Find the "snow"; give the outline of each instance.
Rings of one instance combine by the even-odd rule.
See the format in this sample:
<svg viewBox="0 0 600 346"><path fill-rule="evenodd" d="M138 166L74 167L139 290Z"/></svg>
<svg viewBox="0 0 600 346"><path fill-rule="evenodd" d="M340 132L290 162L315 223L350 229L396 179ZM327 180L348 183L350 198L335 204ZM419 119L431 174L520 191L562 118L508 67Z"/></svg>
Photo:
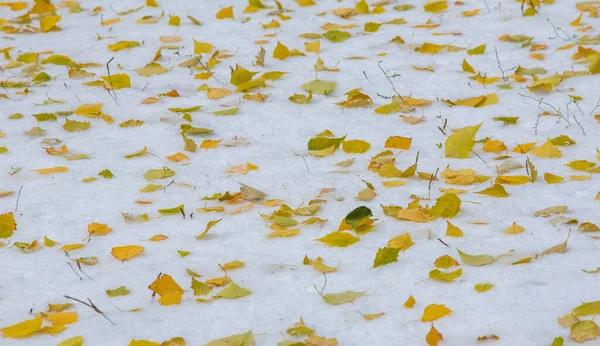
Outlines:
<svg viewBox="0 0 600 346"><path fill-rule="evenodd" d="M83 242L89 222L105 223L114 230L109 236L93 237L88 245L69 254L71 258L97 256L97 266L82 266L89 278L79 279L68 266L70 258L56 247L25 254L10 245L0 249L0 324L2 328L30 318L49 304L68 302L63 295L92 300L117 326L83 305L74 305L80 320L58 336L38 335L21 340L1 338L0 345L50 345L80 334L87 345L126 345L132 338L162 341L181 335L191 346L252 329L258 345L275 345L300 317L319 335L337 339L340 345L423 345L431 324L418 321L426 305L437 303L447 305L453 313L433 323L444 336L443 345L472 345L480 335L499 335L496 345L549 345L555 336L562 336L569 345L569 330L558 326L557 319L584 301L599 301L598 276L580 271L598 268L598 241L568 225L554 226L547 219L532 216L537 210L556 205L569 205L568 218L600 224L597 175L583 182L567 178L576 173L563 165L571 160L595 160L600 138L591 111L598 98L600 83L595 74L567 79L543 100L564 109L569 94L581 96L582 115L571 105L586 134L574 122L568 127L554 117L542 117L536 134L537 102L519 95L532 95L523 83L512 82L512 91L470 81L460 67L463 57L482 74L499 76L494 46L503 68L543 66L549 73L584 70L585 65L573 65L571 57L576 48L560 51L555 48L577 41L557 39L550 23L581 36L569 23L579 15L574 2L557 0L554 5L542 5L539 16L522 18L519 1L469 1L431 19L442 24L436 29L411 28L433 17L422 10L422 1L412 1L416 9L400 13L387 4L384 14L355 16L348 21L322 11L355 6L354 1L318 1L317 6L300 7L293 1L282 2L292 18L276 29L265 30L259 25L270 22L269 10L243 15L247 1L208 1L158 0L160 8L143 8L110 27L98 25L102 18L87 11L74 15L61 8L60 31L45 34L5 35L0 48L14 46L12 53L52 51L80 62L97 62L103 66L85 70L106 76L105 63L114 56L110 73L128 73L132 88L116 90L118 105L103 88L84 86L81 80L69 79L65 66L44 65L44 71L55 79L25 96L8 89L10 100L0 98L0 128L6 135L0 142L10 150L0 156L0 191L16 191L12 196L0 198L0 214L13 211L18 227L10 242L41 240L46 236L63 244ZM505 142L514 161L525 164L525 156L510 152L516 143L539 142L565 133L578 144L561 148L563 159L531 158L541 176L533 185L505 186L511 197L502 199L471 193L490 186L486 184L467 186L460 215L450 221L466 233L462 238L445 237L445 219L426 224L399 221L384 215L379 204L407 206L411 195L428 197L428 181L413 179L398 189L382 187L384 179L366 169L371 157L384 150L384 141L390 136L413 137L411 150L399 152L395 165L402 170L412 164L419 151L419 171L472 168L479 174L495 176L499 161L476 145L477 156L462 160L445 158L441 130L445 118L450 129L483 123L476 139L491 137ZM270 213L275 209L261 206L237 215L194 212L193 218L173 215L137 224L126 223L119 212L158 215L156 210L185 204L187 214L206 203L200 199L218 192L239 191L239 183L247 184L294 208L315 198L322 188L336 188L315 216L329 220L324 227L303 226L298 237L268 239L269 228L257 213ZM390 102L376 95L394 95L377 62L386 70L402 75L392 80L400 93L416 98L453 100L497 92L500 103L482 108L449 107L438 101L424 108L425 121L414 126L393 115L374 114L374 107L346 109L333 104L345 100L344 92L360 87L379 106ZM326 23L358 24L349 40L338 44L322 39L320 57L329 68L337 64L340 72L318 72L318 78L339 83L330 97L315 95L309 105L296 105L287 99L315 77L313 53L280 61L270 57L277 41L304 52L302 33L323 33L319 27ZM229 71L236 63L250 70L291 72L259 92L270 94L265 104L242 100L238 115L218 117L212 112L237 106L240 92L220 100L211 100L195 89L202 84L230 88ZM202 280L224 275L218 265L235 260L245 261L245 267L228 273L234 282L254 292L249 297L196 304L186 267L203 275ZM166 108L202 105L202 112L192 114L192 125L216 130L211 139L245 138L250 145L184 152L178 125L185 123ZM329 247L314 240L336 230L344 216L362 204L372 209L378 227L349 248ZM31 114L75 109L81 103L103 103L103 112L114 117L115 124L70 115L69 119L91 121L91 128L82 132L66 132L60 127L64 121L37 123ZM307 155L306 141L326 129L349 139L362 139L372 143L369 153L351 156L340 150L325 159ZM194 40L213 43L219 51L233 54L214 69L217 80L195 80L190 70L176 65L192 56ZM321 256L327 265L341 264L338 271L327 275L325 293L368 291L352 304L328 306L314 289L324 287L324 276L301 262L306 254L312 259ZM180 305L161 306L148 288L160 272L170 274L186 291ZM416 245L399 255L398 262L373 269L374 254L392 238L408 231ZM93 153L88 160L71 161L44 153L42 139L23 135L35 125L47 130L46 138L58 138L74 153ZM454 284L426 280L436 258L446 253L460 261L463 275ZM172 71L147 78L133 71L150 62L165 35L181 36L180 50L163 50L160 63ZM167 166L177 172L173 186L148 194L138 193L146 184L144 172ZM486 54L469 56L464 52L424 55L411 50L425 41L471 48L487 42ZM548 44L545 62L528 58L530 51L519 44L497 41L503 33L535 36L534 43ZM88 10L101 5L103 20L119 16L113 12L142 6L143 1L85 1L79 3ZM471 254L513 254L488 266L474 267L463 264L455 248ZM112 247L130 244L146 247L142 255L123 263L110 256ZM565 241L571 227L568 250L520 265L509 264ZM403 25L384 25L375 33L360 33L366 21L383 22L402 17L409 22ZM365 203L354 198L365 187L361 179L374 183L378 197ZM164 99L152 105L139 105L142 99L175 89L182 97ZM105 45L123 40L143 42L143 46L114 53ZM248 162L260 167L244 176L224 173L231 166ZM264 38L269 40L264 67L251 66ZM166 16L155 25L135 25L135 19L164 12ZM45 176L33 169L67 165L70 172ZM208 221L224 218L204 240L195 240ZM235 20L215 20L217 10L234 5ZM548 186L543 180L544 171L567 177L563 183ZM116 177L82 184L81 179L94 176L108 168ZM19 68L3 70L1 80L25 80ZM132 294L111 299L104 291L126 285ZM190 156L190 163L172 163L164 157L180 151ZM519 116L518 125L506 126L491 119L498 116ZM122 129L117 124L128 119L144 119L144 126ZM511 236L502 232L515 221L527 232ZM122 157L146 146L152 154L128 160ZM442 194L438 189L446 186L441 180L432 186L430 206ZM494 283L492 291L477 294L472 287L479 283ZM334 163L354 157L356 162L342 173ZM0 18L8 19L24 13L1 7ZM167 25L169 14L182 16L179 29ZM387 313L374 321L365 321L359 313ZM418 301L412 310L402 306L411 294ZM475 17L461 17L461 11L483 8ZM408 43L401 47L388 42L398 34ZM414 70L410 65L435 67L435 73ZM146 241L156 233L170 237L162 242ZM461 32L462 36L432 36L432 32ZM47 97L67 102L40 107ZM197 17L203 26L194 26L185 16ZM594 25L598 20L585 15L582 21ZM8 120L9 115L20 112L24 119ZM135 204L136 199L153 201L150 205ZM182 259L176 250L192 252ZM16 167L23 167L18 174L8 175ZM367 60L347 60L360 54ZM174 117L174 122L161 121L161 117ZM22 188L16 213L17 191ZM524 168L511 174L526 175Z"/></svg>

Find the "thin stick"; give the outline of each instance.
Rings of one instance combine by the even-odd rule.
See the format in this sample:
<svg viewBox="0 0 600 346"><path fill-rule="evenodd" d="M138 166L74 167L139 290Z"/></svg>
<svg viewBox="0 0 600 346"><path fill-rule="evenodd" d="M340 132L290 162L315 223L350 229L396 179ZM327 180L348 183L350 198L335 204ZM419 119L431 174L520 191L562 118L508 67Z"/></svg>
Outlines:
<svg viewBox="0 0 600 346"><path fill-rule="evenodd" d="M500 71L501 71L502 79L505 83L508 79L505 75L505 72L512 71L510 70L514 70L518 67L509 68L511 69L504 70L501 66L497 49L497 47L494 47L495 51L496 61L497 59L497 65Z"/></svg>
<svg viewBox="0 0 600 346"><path fill-rule="evenodd" d="M303 160L308 173L311 173L306 161L304 156L302 156L302 158Z"/></svg>
<svg viewBox="0 0 600 346"><path fill-rule="evenodd" d="M447 247L451 247L441 239L439 238L437 238L437 240Z"/></svg>
<svg viewBox="0 0 600 346"><path fill-rule="evenodd" d="M439 171L439 167L437 168L436 169L435 174L430 177L428 188L428 200L432 199L431 198L431 191L433 183L433 182L437 177L437 175Z"/></svg>
<svg viewBox="0 0 600 346"><path fill-rule="evenodd" d="M67 263L71 268L75 274L79 277L80 280L83 280L83 278L79 275L70 262L67 262Z"/></svg>
<svg viewBox="0 0 600 346"><path fill-rule="evenodd" d="M203 68L209 73L210 73L211 77L220 84L223 84L219 79L215 77L213 73L208 69L208 67L201 62L201 58L200 60L195 54L194 57Z"/></svg>
<svg viewBox="0 0 600 346"><path fill-rule="evenodd" d="M363 70L362 72L368 82L372 85L372 83L369 79L365 71Z"/></svg>
<svg viewBox="0 0 600 346"><path fill-rule="evenodd" d="M17 199L16 203L15 212L18 210L19 202L22 188L24 187L22 185L19 190Z"/></svg>
<svg viewBox="0 0 600 346"><path fill-rule="evenodd" d="M112 324L115 326L117 325L105 315L104 312L102 312L88 297L87 299L89 303L87 303L83 301L76 298L71 297L66 295L64 295L65 298L73 300L78 302L82 304L87 306L95 311L95 312L100 314Z"/></svg>
<svg viewBox="0 0 600 346"><path fill-rule="evenodd" d="M111 97L115 103L119 106L120 106L117 99L116 93L113 86L111 73L110 72L110 66L109 68L110 63L114 60L114 57L112 57L106 64L106 68L108 73L109 83L111 88L108 92ZM110 91L110 90L112 90L112 95Z"/></svg>
<svg viewBox="0 0 600 346"><path fill-rule="evenodd" d="M79 271L82 273L88 278L92 281L94 281L93 279L82 270L81 263L78 261L76 261Z"/></svg>
<svg viewBox="0 0 600 346"><path fill-rule="evenodd" d="M393 90L403 103L405 102L404 98L402 97L396 89L390 77L387 73L381 66L382 61L379 61L378 66L390 84Z"/></svg>
<svg viewBox="0 0 600 346"><path fill-rule="evenodd" d="M599 94L598 100L594 108L590 111L589 115L591 116L598 107L600 107L600 96Z"/></svg>

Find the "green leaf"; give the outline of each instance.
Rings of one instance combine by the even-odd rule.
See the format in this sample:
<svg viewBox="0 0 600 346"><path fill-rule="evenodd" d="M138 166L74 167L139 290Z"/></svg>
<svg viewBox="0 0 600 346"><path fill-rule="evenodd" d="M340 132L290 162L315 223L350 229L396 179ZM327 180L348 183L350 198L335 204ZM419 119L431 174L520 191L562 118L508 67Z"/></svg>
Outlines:
<svg viewBox="0 0 600 346"><path fill-rule="evenodd" d="M231 336L220 339L214 340L204 345L205 346L249 346L254 345L254 338L251 331L246 332L248 333L231 335Z"/></svg>
<svg viewBox="0 0 600 346"><path fill-rule="evenodd" d="M158 212L162 214L180 214L184 212L184 204L180 205L175 207L162 209L159 209Z"/></svg>
<svg viewBox="0 0 600 346"><path fill-rule="evenodd" d="M462 270L460 267L459 269L449 272L443 272L439 269L435 269L429 272L429 278L433 280L444 282L454 282L456 278L458 278L463 275L462 274Z"/></svg>
<svg viewBox="0 0 600 346"><path fill-rule="evenodd" d="M398 262L398 255L400 251L400 248L391 248L386 247L382 248L379 248L376 254L374 261L373 268L384 265L394 262Z"/></svg>
<svg viewBox="0 0 600 346"><path fill-rule="evenodd" d="M452 134L447 137L445 144L446 147L445 152L445 156L448 158L468 158L474 146L475 142L475 136L482 124L481 122L480 124L473 126L469 126L461 128L454 130Z"/></svg>
<svg viewBox="0 0 600 346"><path fill-rule="evenodd" d="M495 262L496 258L492 256L488 255L470 255L463 252L458 249L457 250L461 258L465 264L473 266L481 266L490 264L494 262Z"/></svg>
<svg viewBox="0 0 600 346"><path fill-rule="evenodd" d="M357 229L362 221L366 218L371 217L373 216L372 212L368 207L364 206L359 206L361 207L356 208L348 214L345 218L345 222L350 226L355 229Z"/></svg>
<svg viewBox="0 0 600 346"><path fill-rule="evenodd" d="M331 81L325 81L316 79L306 83L301 86L301 89L312 94L328 95L332 91L334 90L338 83Z"/></svg>
<svg viewBox="0 0 600 346"><path fill-rule="evenodd" d="M240 286L233 282L231 282L226 288L222 290L216 295L217 297L233 299L238 298L244 297L249 295L253 293L249 290Z"/></svg>
<svg viewBox="0 0 600 346"><path fill-rule="evenodd" d="M233 108L224 110L218 111L213 112L214 115L225 116L231 116L237 114L239 108L237 107Z"/></svg>
<svg viewBox="0 0 600 346"><path fill-rule="evenodd" d="M573 313L578 316L596 315L600 314L600 301L596 301L592 302L584 303L573 309Z"/></svg>
<svg viewBox="0 0 600 346"><path fill-rule="evenodd" d="M516 124L519 118L520 117L508 117L504 116L506 117L495 117L492 119L496 121L503 122L505 126L506 125L512 124Z"/></svg>
<svg viewBox="0 0 600 346"><path fill-rule="evenodd" d="M330 41L335 43L339 43L342 42L351 37L351 34L347 32L338 30L330 30L323 34L324 37Z"/></svg>
<svg viewBox="0 0 600 346"><path fill-rule="evenodd" d="M82 131L87 130L90 126L90 122L88 122L82 121L82 122L66 119L65 123L62 127L67 131L72 132Z"/></svg>
<svg viewBox="0 0 600 346"><path fill-rule="evenodd" d="M359 298L363 296L366 291L359 292L347 291L346 292L333 294L326 294L322 296L326 303L332 305L340 305L346 303L352 302Z"/></svg>
<svg viewBox="0 0 600 346"><path fill-rule="evenodd" d="M162 169L151 169L146 172L144 176L146 180L151 181L151 180L162 179L174 176L176 173L172 170L167 167L163 167Z"/></svg>
<svg viewBox="0 0 600 346"><path fill-rule="evenodd" d="M0 154L3 154L9 151L8 148L7 148L4 146L0 146Z"/></svg>
<svg viewBox="0 0 600 346"><path fill-rule="evenodd" d="M193 277L192 280L191 288L193 289L195 297L196 296L200 296L209 294L212 290L212 287L202 282L197 280Z"/></svg>
<svg viewBox="0 0 600 346"><path fill-rule="evenodd" d="M315 137L310 139L308 143L308 150L311 151L321 150L329 148L333 146L337 149L340 147L341 143L345 140L346 136L340 138L320 137Z"/></svg>
<svg viewBox="0 0 600 346"><path fill-rule="evenodd" d="M109 170L107 169L105 169L98 173L98 176L100 176L106 179L111 179L114 177L113 173Z"/></svg>
<svg viewBox="0 0 600 346"><path fill-rule="evenodd" d="M204 128L194 127L188 124L183 124L180 126L181 132L182 134L189 135L205 135L214 133L214 130L206 128Z"/></svg>
<svg viewBox="0 0 600 346"><path fill-rule="evenodd" d="M55 114L51 113L40 113L38 114L32 114L33 118L34 116L38 122L49 121L55 121L57 120L57 116Z"/></svg>
<svg viewBox="0 0 600 346"><path fill-rule="evenodd" d="M130 291L124 286L122 286L112 290L111 289L107 289L106 292L109 297L125 296L130 294Z"/></svg>
<svg viewBox="0 0 600 346"><path fill-rule="evenodd" d="M162 185L152 184L151 183L138 191L142 193L147 193L155 191L160 189L164 187Z"/></svg>

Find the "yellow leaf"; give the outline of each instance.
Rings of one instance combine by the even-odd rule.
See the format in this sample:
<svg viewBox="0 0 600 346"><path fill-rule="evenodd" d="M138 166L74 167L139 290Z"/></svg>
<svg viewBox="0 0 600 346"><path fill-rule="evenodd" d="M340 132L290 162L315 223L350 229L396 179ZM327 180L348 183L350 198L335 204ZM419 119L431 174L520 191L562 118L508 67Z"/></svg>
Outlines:
<svg viewBox="0 0 600 346"><path fill-rule="evenodd" d="M562 182L564 179L563 177L552 174L548 172L547 171L544 175L544 180L549 184L554 184Z"/></svg>
<svg viewBox="0 0 600 346"><path fill-rule="evenodd" d="M227 96L231 94L231 90L224 88L209 88L207 92L207 95L209 99L219 99Z"/></svg>
<svg viewBox="0 0 600 346"><path fill-rule="evenodd" d="M486 44L479 46L469 50L467 50L467 53L470 55L479 55L485 53L486 48Z"/></svg>
<svg viewBox="0 0 600 346"><path fill-rule="evenodd" d="M140 43L136 41L120 41L116 43L108 45L108 49L112 51L117 51L125 49L128 49L141 46L140 45Z"/></svg>
<svg viewBox="0 0 600 346"><path fill-rule="evenodd" d="M323 237L315 240L317 240L328 245L336 247L346 247L351 245L359 241L360 239L346 232L333 232Z"/></svg>
<svg viewBox="0 0 600 346"><path fill-rule="evenodd" d="M526 230L524 228L518 225L514 222L513 223L513 224L504 231L504 233L509 234L517 234L522 233Z"/></svg>
<svg viewBox="0 0 600 346"><path fill-rule="evenodd" d="M88 234L93 235L105 235L111 232L113 230L106 225L107 224L94 223L90 223L88 226L87 231L88 229Z"/></svg>
<svg viewBox="0 0 600 346"><path fill-rule="evenodd" d="M227 287L219 292L216 296L222 298L234 299L244 297L249 295L253 293L249 290L240 286L233 282L231 282Z"/></svg>
<svg viewBox="0 0 600 346"><path fill-rule="evenodd" d="M20 338L25 337L34 333L40 329L43 321L42 317L38 317L33 319L28 320L0 329L0 331L5 338Z"/></svg>
<svg viewBox="0 0 600 346"><path fill-rule="evenodd" d="M67 172L69 171L68 167L58 166L56 167L39 169L33 170L41 174L46 175L57 173L62 173Z"/></svg>
<svg viewBox="0 0 600 346"><path fill-rule="evenodd" d="M113 247L111 254L116 258L122 261L125 261L137 256L138 255L144 251L144 247L136 245L125 245L127 246L123 246Z"/></svg>
<svg viewBox="0 0 600 346"><path fill-rule="evenodd" d="M480 12L482 10L478 8L471 11L463 11L462 14L465 17L469 17L474 16Z"/></svg>
<svg viewBox="0 0 600 346"><path fill-rule="evenodd" d="M289 228L287 229L278 229L272 232L267 235L268 238L283 237L291 237L296 236L300 234L300 229L298 228Z"/></svg>
<svg viewBox="0 0 600 346"><path fill-rule="evenodd" d="M446 0L443 0L439 1L433 1L425 4L424 7L425 12L429 12L438 13L443 11L447 9L448 8L448 4Z"/></svg>
<svg viewBox="0 0 600 346"><path fill-rule="evenodd" d="M214 46L212 44L204 42L199 42L194 39L193 38L194 46L194 54L199 54L210 53L213 49Z"/></svg>
<svg viewBox="0 0 600 346"><path fill-rule="evenodd" d="M228 262L222 265L223 269L226 270L231 270L238 269L244 267L244 262L242 262L237 260L235 261Z"/></svg>
<svg viewBox="0 0 600 346"><path fill-rule="evenodd" d="M290 54L290 52L288 48L280 42L278 42L276 47L273 52L273 58L280 59L278 60L283 60L287 59Z"/></svg>
<svg viewBox="0 0 600 346"><path fill-rule="evenodd" d="M408 208L406 209L400 209L398 212L396 217L401 220L404 220L416 222L421 222L423 223L432 221L436 218L426 211L420 208Z"/></svg>
<svg viewBox="0 0 600 346"><path fill-rule="evenodd" d="M113 74L110 76L100 76L100 78L106 82L108 88L113 89L117 89L115 90L126 88L130 88L130 78L127 74L123 73L119 74Z"/></svg>
<svg viewBox="0 0 600 346"><path fill-rule="evenodd" d="M474 290L481 293L484 292L491 290L494 286L493 284L477 284L474 286Z"/></svg>
<svg viewBox="0 0 600 346"><path fill-rule="evenodd" d="M445 144L445 156L449 158L468 158L474 146L475 142L475 136L483 123L477 124L479 125L465 127L454 130L452 134L447 137Z"/></svg>
<svg viewBox="0 0 600 346"><path fill-rule="evenodd" d="M224 19L229 18L234 19L233 12L233 6L229 6L220 10L216 13L216 19Z"/></svg>
<svg viewBox="0 0 600 346"><path fill-rule="evenodd" d="M61 16L57 16L51 15L53 16L46 16L41 19L40 20L40 27L42 32L46 32L60 30L60 29L56 24L61 20Z"/></svg>
<svg viewBox="0 0 600 346"><path fill-rule="evenodd" d="M186 155L180 152L178 152L174 154L166 157L168 159L171 161L176 162L188 161L189 159L190 158Z"/></svg>
<svg viewBox="0 0 600 346"><path fill-rule="evenodd" d="M524 184L530 181L529 177L527 176L510 176L504 175L502 176L498 176L495 181L495 184L500 184L517 185Z"/></svg>
<svg viewBox="0 0 600 346"><path fill-rule="evenodd" d="M455 259L450 256L446 255L443 255L436 259L435 263L434 261L434 267L446 269L455 266L459 266L459 264Z"/></svg>
<svg viewBox="0 0 600 346"><path fill-rule="evenodd" d="M59 346L83 346L84 342L84 338L81 336L74 336L61 342L56 345Z"/></svg>
<svg viewBox="0 0 600 346"><path fill-rule="evenodd" d="M137 73L142 76L147 77L154 75L161 74L168 72L168 70L158 63L154 62L152 62L140 69L136 69Z"/></svg>
<svg viewBox="0 0 600 346"><path fill-rule="evenodd" d="M454 282L456 278L458 278L463 275L462 274L462 269L458 269L450 272L445 272L438 270L440 269L435 269L429 272L429 278L433 280L444 282Z"/></svg>
<svg viewBox="0 0 600 346"><path fill-rule="evenodd" d="M142 156L147 153L147 147L145 146L144 148L134 153L130 154L124 156L124 158L129 159Z"/></svg>
<svg viewBox="0 0 600 346"><path fill-rule="evenodd" d="M442 335L432 324L430 330L426 336L426 341L428 345L433 346L437 346L439 342L443 340L443 336Z"/></svg>
<svg viewBox="0 0 600 346"><path fill-rule="evenodd" d="M594 340L600 336L600 328L594 321L590 320L584 320L576 323L571 326L570 335L573 340L579 343L582 343L589 340Z"/></svg>
<svg viewBox="0 0 600 346"><path fill-rule="evenodd" d="M217 220L209 221L206 226L204 231L195 237L197 238L195 239L201 239L205 237L210 229L219 223L223 219L219 219Z"/></svg>
<svg viewBox="0 0 600 346"><path fill-rule="evenodd" d="M424 43L420 46L415 48L415 52L416 51L423 54L434 54L438 53L448 46L444 45L441 45L425 42L427 43Z"/></svg>
<svg viewBox="0 0 600 346"><path fill-rule="evenodd" d="M316 41L305 43L304 42L305 48L305 49L307 52L311 52L317 54L320 52L320 40L316 40Z"/></svg>
<svg viewBox="0 0 600 346"><path fill-rule="evenodd" d="M428 322L436 320L445 316L451 313L453 311L444 305L434 304L432 304L427 306L424 310L421 320L423 322Z"/></svg>
<svg viewBox="0 0 600 346"><path fill-rule="evenodd" d="M410 234L408 233L404 233L389 240L387 244L388 249L389 248L393 248L400 249L400 251L405 251L409 248L415 244L411 238Z"/></svg>
<svg viewBox="0 0 600 346"><path fill-rule="evenodd" d="M370 149L370 143L367 142L362 140L349 140L342 142L342 147L344 152L348 153L357 154L362 154L366 152Z"/></svg>
<svg viewBox="0 0 600 346"><path fill-rule="evenodd" d="M160 305L168 305L179 304L184 291L173 279L170 275L166 274L162 274L151 284L147 287L152 291L162 297L159 301Z"/></svg>
<svg viewBox="0 0 600 346"><path fill-rule="evenodd" d="M409 150L412 142L412 138L403 137L399 136L392 136L387 139L384 146L385 148L389 148L405 150Z"/></svg>
<svg viewBox="0 0 600 346"><path fill-rule="evenodd" d="M560 150L548 139L544 144L529 151L537 157L544 158L561 158L562 154Z"/></svg>
<svg viewBox="0 0 600 346"><path fill-rule="evenodd" d="M178 16L172 16L169 18L168 25L176 26L179 26L180 24L180 17Z"/></svg>
<svg viewBox="0 0 600 346"><path fill-rule="evenodd" d="M372 320L376 319L385 315L385 313L381 312L382 313L366 314L361 314L365 320L369 321Z"/></svg>
<svg viewBox="0 0 600 346"><path fill-rule="evenodd" d="M14 231L14 229L15 231L17 226L12 212L7 212L9 213L1 214L0 217L0 238L8 238L12 236Z"/></svg>
<svg viewBox="0 0 600 346"><path fill-rule="evenodd" d="M59 249L59 251L71 251L79 249L85 246L83 245L85 244L80 244L77 243L73 244L66 244Z"/></svg>
<svg viewBox="0 0 600 346"><path fill-rule="evenodd" d="M155 242L162 241L168 239L168 236L167 236L160 234L158 235L153 236L147 240Z"/></svg>
<svg viewBox="0 0 600 346"><path fill-rule="evenodd" d="M446 236L457 237L462 237L464 234L462 230L454 225L447 221L447 225Z"/></svg>
<svg viewBox="0 0 600 346"><path fill-rule="evenodd" d="M489 139L489 137L484 144L482 149L487 152L498 153L502 151L506 151L507 149L506 145L501 141Z"/></svg>
<svg viewBox="0 0 600 346"><path fill-rule="evenodd" d="M156 1L157 0L146 0L146 6L151 7L159 7L159 6Z"/></svg>
<svg viewBox="0 0 600 346"><path fill-rule="evenodd" d="M481 191L475 192L478 194L488 195L490 196L504 198L509 196L509 195L506 191L503 186L498 184L494 184L493 186L488 188Z"/></svg>
<svg viewBox="0 0 600 346"><path fill-rule="evenodd" d="M412 295L410 295L408 299L405 302L403 306L407 308L413 308L416 303L416 301Z"/></svg>
<svg viewBox="0 0 600 346"><path fill-rule="evenodd" d="M73 311L71 312L58 312L46 315L45 316L46 319L50 322L63 325L75 323L78 319L77 312Z"/></svg>

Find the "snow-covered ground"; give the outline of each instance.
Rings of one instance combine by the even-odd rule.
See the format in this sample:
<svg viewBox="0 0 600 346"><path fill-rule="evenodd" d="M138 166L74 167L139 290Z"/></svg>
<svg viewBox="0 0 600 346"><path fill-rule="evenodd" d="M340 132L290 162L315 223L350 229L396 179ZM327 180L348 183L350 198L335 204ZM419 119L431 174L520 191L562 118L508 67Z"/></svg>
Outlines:
<svg viewBox="0 0 600 346"><path fill-rule="evenodd" d="M203 345L212 340L251 331L256 345L273 345L286 340L317 345L359 345L424 345L432 323L420 321L426 306L441 303L453 312L432 322L447 345L476 345L478 337L496 335L499 339L484 342L498 345L550 345L557 336L572 345L571 330L556 321L582 303L600 300L600 273L585 273L600 267L600 233L581 232L583 222L600 225L598 172L599 122L594 117L600 92L599 76L590 73L598 53L572 58L580 46L593 49L598 43L598 1L584 6L565 0L543 3L533 16L523 16L520 0L481 0L449 1L445 12L426 12L421 1L405 1L415 7L401 12L403 1L368 2L368 15L355 0L329 1L288 1L262 1L269 7L245 13L248 1L158 0L158 7L149 7L141 0L101 1L52 1L60 18L55 29L51 10L13 22L33 8L0 6L2 83L0 91L0 153L0 205L0 233L12 231L8 220L14 216L17 228L0 249L0 328L41 317L50 304L71 303L79 319L54 337L33 328L24 339L0 338L0 345L51 345L81 335L87 345L127 345L132 339L162 342L180 336L190 345ZM381 206L406 206L417 199L424 215L449 188L460 189L461 211L454 217L415 223L386 215ZM336 231L348 213L360 206L368 207L376 220L370 233L345 232L361 239L348 247L332 247L316 240ZM371 143L365 154L347 154L342 147L324 158L308 153L307 141L324 131ZM378 174L372 161L392 135L413 138L409 150L392 149L395 167L403 171L418 160L417 174ZM281 71L287 74L247 93L267 96L263 103L252 100L229 81L236 64L256 73L257 86L264 72ZM236 299L213 299L223 289L210 280L210 294L195 296L188 269L202 275L198 281L224 277L253 293ZM463 139L467 159L445 157L452 130L481 123L472 151ZM184 291L179 304L162 305L149 287L161 273L170 275ZM376 254L390 239L408 232L414 244L399 253L397 261L374 268ZM577 143L550 147L563 153L559 159L512 151L525 143L537 142L536 148L563 134ZM309 95L300 87L314 79L338 82L328 95L313 94L308 105L288 101L293 94ZM453 283L428 279L437 258L449 254L460 265L439 271L463 270ZM502 184L509 196L504 199L476 193L494 185L501 166L523 184ZM456 186L442 173L447 169L472 169L490 180ZM307 52L305 44L316 42L302 33L324 34L334 27L352 35L339 44L321 36L319 53ZM267 194L261 201L237 195L231 203L201 198L218 193L238 194L242 183ZM443 102L495 94L499 102L482 107L452 106ZM311 216L280 213L280 219L264 220L284 203L293 209L310 205L321 207ZM215 130L207 135L186 135L195 142L195 152L185 151L181 124ZM84 70L95 74L77 80L75 66L40 63L54 54L67 56ZM393 101L400 109L408 97L433 102L381 115L374 110ZM330 306L320 294L366 292L353 302ZM110 254L114 246L144 246L144 252L124 262ZM107 91L102 80L110 60L109 90L122 72L130 76L130 87ZM365 107L342 107L346 92L360 87ZM473 266L456 251L498 257L489 265ZM301 318L321 339L287 333ZM318 257L338 271L323 274L303 261L306 254L312 261ZM168 70L147 78L135 71L154 61ZM170 178L147 181L146 171L165 167L176 173ZM299 52L280 61L272 56L278 42ZM65 119L90 122L88 130L71 132L64 129ZM566 214L536 217L535 212L551 206L568 206ZM289 237L268 237L278 223L300 234ZM88 235L90 223L106 224L113 232ZM567 251L538 256L543 251L568 239ZM107 45L133 40L140 45L112 52ZM366 188L364 181L371 183L377 196L357 200L358 193ZM426 42L443 45L435 55L417 51ZM499 39L502 35L532 36L532 41L517 43ZM63 296L94 303L115 325L90 308ZM194 55L194 40L214 45L205 53ZM546 69L544 73L514 75L516 67ZM126 286L130 294L111 298L105 290ZM462 237L447 236L448 221L465 232ZM463 58L483 77L476 81L463 68ZM146 222L127 222L122 213L149 216ZM576 171L564 164L587 159L586 171ZM231 5L234 18L216 19L217 12ZM53 113L58 120L38 122L32 114ZM234 261L244 262L244 267L224 271L218 266ZM167 109L203 106L188 116ZM364 31L365 23L386 23L376 33ZM102 103L101 115L96 111L85 117L86 105ZM42 175L36 169L66 167L68 171ZM77 266L77 258L96 257L98 264ZM547 184L544 173L565 177L561 183ZM205 140L222 140L214 149L197 148ZM514 222L525 230L518 235L503 232ZM210 221L221 219L202 239L196 239ZM337 71L315 71L316 58ZM328 220L324 223L292 225L312 217ZM184 214L157 212L184 204ZM495 117L518 117L517 124L505 125ZM129 119L144 121L140 127L120 127ZM471 55L465 49L485 45L485 53ZM532 92L527 86L558 73ZM154 192L140 193L148 183L162 185ZM537 181L526 168L527 157L537 170ZM490 291L476 292L476 284L494 284ZM240 108L235 115L216 115L212 112ZM231 90L228 96L210 99L208 95L228 92L207 87ZM256 64L261 47L265 50L264 67ZM403 180L402 187L383 186L389 180ZM225 212L196 210L205 207L223 206ZM77 250L60 250L67 244L85 244ZM410 295L417 301L412 309L403 306ZM180 16L180 26L169 25L170 16ZM106 168L115 176L109 179L97 175ZM369 321L361 314L386 313ZM123 157L144 149L148 152L130 159ZM148 241L157 234L169 237L161 241ZM334 165L355 158L348 168ZM180 97L157 96L175 90ZM500 146L501 140L508 150L485 151ZM39 32L39 16L48 32ZM146 15L151 23L135 23ZM594 316L578 313L581 321ZM59 243L51 247L44 237ZM40 246L22 245L37 240ZM99 80L97 87L83 84Z"/></svg>

